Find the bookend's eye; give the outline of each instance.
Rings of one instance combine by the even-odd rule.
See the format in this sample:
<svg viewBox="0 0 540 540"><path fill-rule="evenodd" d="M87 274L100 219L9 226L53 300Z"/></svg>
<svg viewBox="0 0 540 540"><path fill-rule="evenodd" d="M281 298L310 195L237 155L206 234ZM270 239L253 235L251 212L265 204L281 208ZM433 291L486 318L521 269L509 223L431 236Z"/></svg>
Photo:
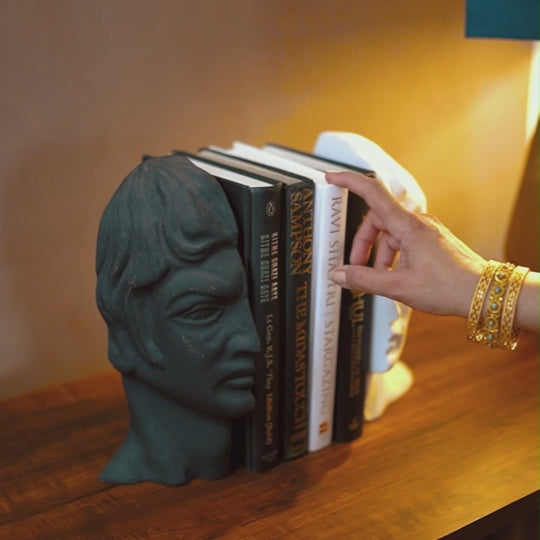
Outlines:
<svg viewBox="0 0 540 540"><path fill-rule="evenodd" d="M223 309L221 304L215 303L207 302L205 303L197 304L181 312L176 314L175 318L181 318L193 322L211 323L218 319L222 313Z"/></svg>

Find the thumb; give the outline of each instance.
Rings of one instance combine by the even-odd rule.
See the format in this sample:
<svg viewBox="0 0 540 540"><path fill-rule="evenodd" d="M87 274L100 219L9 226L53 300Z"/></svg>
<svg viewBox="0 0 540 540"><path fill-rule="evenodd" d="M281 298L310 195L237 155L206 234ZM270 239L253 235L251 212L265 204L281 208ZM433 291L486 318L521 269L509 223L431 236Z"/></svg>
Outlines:
<svg viewBox="0 0 540 540"><path fill-rule="evenodd" d="M395 277L394 272L386 270L382 270L360 265L345 265L337 267L331 275L331 279L338 285L348 289L365 292L369 294L373 294L385 296L392 298L392 293L395 288Z"/></svg>

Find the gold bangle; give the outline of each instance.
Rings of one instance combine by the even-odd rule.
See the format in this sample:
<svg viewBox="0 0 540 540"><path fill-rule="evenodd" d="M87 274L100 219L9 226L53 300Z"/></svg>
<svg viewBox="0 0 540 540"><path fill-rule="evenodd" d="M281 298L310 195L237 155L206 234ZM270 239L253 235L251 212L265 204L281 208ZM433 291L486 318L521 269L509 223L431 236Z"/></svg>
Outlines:
<svg viewBox="0 0 540 540"><path fill-rule="evenodd" d="M495 272L499 264L497 261L490 260L485 267L478 281L473 297L467 320L467 339L473 341L477 341L477 334L478 326L484 303L484 299Z"/></svg>
<svg viewBox="0 0 540 540"><path fill-rule="evenodd" d="M517 347L517 342L520 332L520 328L513 328L513 323L517 304L517 300L522 286L529 269L526 267L516 266L511 275L501 320L499 343L500 347L507 350L513 350Z"/></svg>
<svg viewBox="0 0 540 540"><path fill-rule="evenodd" d="M503 307L507 289L511 275L515 267L512 263L501 263L497 268L493 277L488 300L486 317L484 321L482 329L477 333L482 342L490 348L496 348L500 346L499 337Z"/></svg>

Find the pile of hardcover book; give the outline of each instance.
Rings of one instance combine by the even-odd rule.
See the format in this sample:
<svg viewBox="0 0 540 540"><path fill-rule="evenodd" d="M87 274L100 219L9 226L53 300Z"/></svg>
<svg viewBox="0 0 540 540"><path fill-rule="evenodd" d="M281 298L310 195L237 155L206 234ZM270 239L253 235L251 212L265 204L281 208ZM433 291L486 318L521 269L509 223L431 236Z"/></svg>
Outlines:
<svg viewBox="0 0 540 540"><path fill-rule="evenodd" d="M361 198L325 181L325 170L353 170L372 175L372 171L358 168L277 144L268 144L261 148L235 142L231 148L205 147L195 154L181 151L191 162L216 178L225 191L238 223L241 254L247 274L250 303L261 346L256 368L254 391L256 406L250 417L243 421L236 439L242 441L236 461L254 471L264 471L283 460L293 459L336 442L350 441L360 436L362 431L366 372L370 338L370 295L338 288L330 278L331 272L349 252L354 234L367 210Z"/></svg>

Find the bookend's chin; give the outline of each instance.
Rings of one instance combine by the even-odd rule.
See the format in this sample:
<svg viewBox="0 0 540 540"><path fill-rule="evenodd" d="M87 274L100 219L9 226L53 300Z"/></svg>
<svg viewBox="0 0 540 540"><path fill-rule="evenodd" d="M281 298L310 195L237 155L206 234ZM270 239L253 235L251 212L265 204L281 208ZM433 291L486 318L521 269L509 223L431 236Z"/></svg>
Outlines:
<svg viewBox="0 0 540 540"><path fill-rule="evenodd" d="M117 484L128 484L149 481L170 485L183 485L195 478L213 480L225 477L231 470L231 419L225 418L213 417L188 407L155 391L144 383L131 376L124 376L123 381L129 407L130 427L126 438L116 453L103 470L100 476L101 481Z"/></svg>

